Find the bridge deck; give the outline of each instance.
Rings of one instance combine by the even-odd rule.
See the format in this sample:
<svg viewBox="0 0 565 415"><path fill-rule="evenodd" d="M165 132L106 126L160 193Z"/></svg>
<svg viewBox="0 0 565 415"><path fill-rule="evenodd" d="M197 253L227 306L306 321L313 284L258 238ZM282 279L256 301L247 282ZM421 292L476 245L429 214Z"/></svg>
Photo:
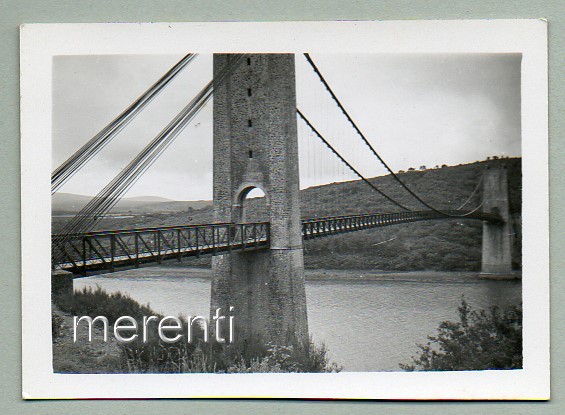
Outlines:
<svg viewBox="0 0 565 415"><path fill-rule="evenodd" d="M322 218L307 219L302 221L302 235L305 240L367 229L401 224L422 221L433 220L458 219L487 221L497 223L501 222L501 218L497 215L477 211L477 212L456 211L443 211L444 214L434 211L414 211L394 213L375 213Z"/></svg>
<svg viewBox="0 0 565 415"><path fill-rule="evenodd" d="M112 272L116 269L129 266L138 266L148 263L160 263L166 260L210 254L214 255L232 251L244 251L268 249L270 245L269 223L265 222L235 224L229 223L115 230L62 236L52 235L52 249L54 268L67 270L84 276L88 273ZM374 228L421 221L447 219L470 219L500 223L501 219L497 215L479 212L446 211L447 215L432 211L412 211L397 213L378 213L306 219L302 221L302 236L306 240Z"/></svg>
<svg viewBox="0 0 565 415"><path fill-rule="evenodd" d="M211 224L168 227L128 229L86 233L66 236L54 235L52 239L52 255L57 255L54 262L56 269L62 269L85 275L89 272L111 272L120 267L133 266L137 267L147 263L159 263L166 260L174 259L181 260L186 257L214 254L235 250L244 251L265 249L269 247L269 222L240 224Z"/></svg>

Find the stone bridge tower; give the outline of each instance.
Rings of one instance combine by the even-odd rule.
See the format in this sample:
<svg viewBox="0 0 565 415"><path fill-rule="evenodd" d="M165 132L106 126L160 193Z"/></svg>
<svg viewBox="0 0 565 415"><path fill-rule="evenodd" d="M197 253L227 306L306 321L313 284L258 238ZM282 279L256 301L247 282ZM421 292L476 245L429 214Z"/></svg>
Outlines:
<svg viewBox="0 0 565 415"><path fill-rule="evenodd" d="M506 167L488 167L484 174L484 185L483 198L484 200L483 211L497 213L501 216L504 222L501 224L487 222L483 222L482 263L482 274L490 274L509 275L512 270L511 241L511 220L509 212L508 187L507 172Z"/></svg>
<svg viewBox="0 0 565 415"><path fill-rule="evenodd" d="M308 340L308 335L299 198L299 169L296 113L295 63L293 54L253 54L245 56L239 67L214 92L213 104L214 138L213 194L215 222L244 222L243 202L251 189L258 188L264 191L270 227L270 250L250 252L235 252L214 257L212 262L213 276L211 295L212 315L219 306L226 313L230 306L234 307L236 343L248 340L269 341L283 345L295 341L304 342ZM215 54L213 63L215 75L234 58L229 54Z"/></svg>

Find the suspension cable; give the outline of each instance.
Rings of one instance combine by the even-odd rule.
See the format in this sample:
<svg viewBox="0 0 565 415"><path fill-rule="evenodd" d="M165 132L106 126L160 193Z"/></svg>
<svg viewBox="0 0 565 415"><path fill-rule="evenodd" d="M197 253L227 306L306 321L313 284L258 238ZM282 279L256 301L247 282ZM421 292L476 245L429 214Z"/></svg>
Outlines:
<svg viewBox="0 0 565 415"><path fill-rule="evenodd" d="M435 212L445 216L453 217L457 217L457 215L453 215L446 212L443 212L435 208L423 200L404 183L393 171L370 143L352 119L335 94L317 67L308 53L303 53L306 59L324 86L347 119L364 142L370 149L374 156L376 156L381 163L398 183L416 199L422 204Z"/></svg>
<svg viewBox="0 0 565 415"><path fill-rule="evenodd" d="M485 203L483 199L480 204L475 208L473 210L469 211L464 214L458 216L458 217L462 217L461 218L469 216L478 211L484 204Z"/></svg>
<svg viewBox="0 0 565 415"><path fill-rule="evenodd" d="M84 232L90 228L95 222L112 208L120 198L142 175L204 106L212 96L213 88L221 85L228 75L232 73L242 61L244 54L236 54L227 66L223 68L185 108L168 124L154 140L150 143L95 197L65 226L52 249L52 257L53 263L57 263L57 255L61 253L61 248L73 234Z"/></svg>
<svg viewBox="0 0 565 415"><path fill-rule="evenodd" d="M164 149L167 144L181 131L189 118L196 114L199 109L196 105L201 99L194 99L189 105L168 124L154 140L150 143L95 197L62 229L61 234L76 233L86 230L95 222L115 205L121 196L140 176L156 159Z"/></svg>
<svg viewBox="0 0 565 415"><path fill-rule="evenodd" d="M388 200L397 206L405 210L409 211L411 210L398 202L389 196L379 189L358 171L336 150L334 148L317 130L297 107L297 113L300 117L307 125L322 141L332 152L336 156L355 174L366 183L376 191Z"/></svg>
<svg viewBox="0 0 565 415"><path fill-rule="evenodd" d="M484 178L484 174L482 174L475 188L471 194L463 204L459 206L456 210L460 210L466 205L470 202L473 197L477 192L478 191L480 186L482 183Z"/></svg>
<svg viewBox="0 0 565 415"><path fill-rule="evenodd" d="M168 145L171 141L199 111L210 98L212 93L214 82L221 82L228 72L234 66L231 66L220 73L218 77L212 81L178 114L174 118L126 167L92 200L91 208L84 212L88 215L92 213L102 213L105 211L104 207L108 200L114 200L113 195L119 196L118 190L124 189L123 184L127 185L138 176L139 173L145 171L146 167L158 157L165 148L163 144Z"/></svg>
<svg viewBox="0 0 565 415"><path fill-rule="evenodd" d="M191 53L186 55L178 62L119 115L107 125L57 168L53 172L51 178L51 192L54 193L85 164L104 147L156 97L173 78L193 60L196 55Z"/></svg>

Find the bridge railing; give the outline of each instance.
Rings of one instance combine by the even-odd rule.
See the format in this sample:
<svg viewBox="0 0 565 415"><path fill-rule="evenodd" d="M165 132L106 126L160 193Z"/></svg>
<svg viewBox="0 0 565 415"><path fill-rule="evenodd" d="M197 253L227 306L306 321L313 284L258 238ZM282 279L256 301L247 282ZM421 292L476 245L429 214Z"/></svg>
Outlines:
<svg viewBox="0 0 565 415"><path fill-rule="evenodd" d="M54 262L55 268L85 273L89 270L106 269L112 271L115 267L132 265L137 266L143 263L156 262L175 258L180 261L183 257L196 256L234 250L251 250L264 249L269 246L269 222L243 223L239 224L227 223L131 229L106 231L63 236L52 235L52 244L57 248L58 256Z"/></svg>
<svg viewBox="0 0 565 415"><path fill-rule="evenodd" d="M184 257L218 253L234 250L255 250L268 248L270 244L270 234L269 221L256 223L224 223L115 230L62 236L54 235L52 241L56 257L53 262L54 268L70 270L75 273L81 273L85 275L87 271L106 270L113 271L115 267L128 266L138 266L143 263L156 262L175 258L180 260ZM466 212L460 211L445 211L453 217L447 216L435 211L408 211L410 212L375 213L306 219L302 221L302 235L305 240L323 237L331 235L418 221L445 219L470 219L501 223L502 220L499 215L477 211Z"/></svg>
<svg viewBox="0 0 565 415"><path fill-rule="evenodd" d="M452 210L442 212L449 214L447 215L434 211L416 211L385 213L380 212L365 214L316 218L308 219L302 221L302 233L304 239L312 239L342 233L357 231L366 229L420 221L447 219L472 219L500 223L501 219L499 215L477 211L473 212L458 211Z"/></svg>

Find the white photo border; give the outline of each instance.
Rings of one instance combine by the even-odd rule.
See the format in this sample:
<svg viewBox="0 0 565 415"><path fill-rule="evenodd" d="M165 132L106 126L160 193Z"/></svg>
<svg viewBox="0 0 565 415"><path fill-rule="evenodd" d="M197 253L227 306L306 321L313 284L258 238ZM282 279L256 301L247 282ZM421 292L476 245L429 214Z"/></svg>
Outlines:
<svg viewBox="0 0 565 415"><path fill-rule="evenodd" d="M24 399L66 398L291 398L378 399L549 399L549 250L548 169L547 21L542 20L443 20L439 21L260 22L169 23L31 24L22 26L20 31L21 97L22 311L22 394ZM226 52L403 53L521 53L523 214L523 277L522 284L524 317L523 370L451 372L379 372L316 374L55 374L52 367L50 279L51 174L52 58L57 55L184 54L188 51L202 53Z"/></svg>

